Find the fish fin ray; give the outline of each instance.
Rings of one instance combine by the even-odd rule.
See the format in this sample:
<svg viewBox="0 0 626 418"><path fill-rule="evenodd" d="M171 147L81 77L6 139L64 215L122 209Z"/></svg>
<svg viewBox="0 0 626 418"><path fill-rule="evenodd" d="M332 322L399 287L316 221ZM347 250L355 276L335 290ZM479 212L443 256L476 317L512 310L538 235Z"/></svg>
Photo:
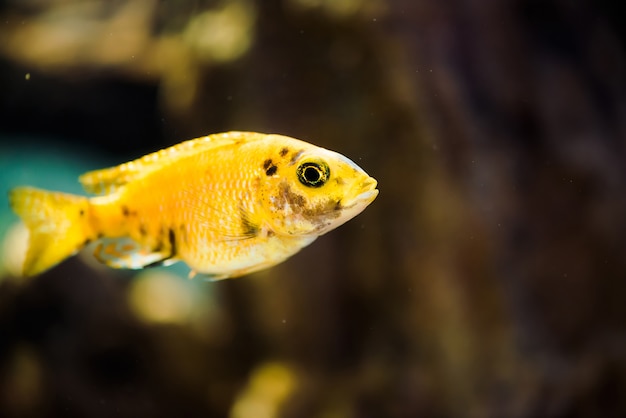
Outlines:
<svg viewBox="0 0 626 418"><path fill-rule="evenodd" d="M94 194L110 194L122 186L162 167L178 161L182 158L223 146L238 143L255 141L263 139L266 135L258 133L233 131L225 133L210 135L186 141L162 150L151 153L132 161L113 167L87 172L79 177L79 181L87 192Z"/></svg>
<svg viewBox="0 0 626 418"><path fill-rule="evenodd" d="M19 187L9 191L9 202L12 209L22 220L29 231L29 244L23 268L23 275L30 276L38 274L52 267L77 252L84 247L91 237L92 232L85 215L89 209L89 203L88 198L64 193L47 191L30 187Z"/></svg>
<svg viewBox="0 0 626 418"><path fill-rule="evenodd" d="M144 248L140 244L128 237L121 237L119 238L102 238L94 250L94 256L100 262L112 268L140 269L144 268L169 265L179 261L170 250L156 251Z"/></svg>

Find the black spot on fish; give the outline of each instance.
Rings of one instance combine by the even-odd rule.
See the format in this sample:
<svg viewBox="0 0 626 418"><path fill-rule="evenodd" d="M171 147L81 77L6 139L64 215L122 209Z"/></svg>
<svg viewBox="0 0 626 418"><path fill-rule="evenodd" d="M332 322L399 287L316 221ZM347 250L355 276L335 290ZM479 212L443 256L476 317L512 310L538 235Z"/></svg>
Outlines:
<svg viewBox="0 0 626 418"><path fill-rule="evenodd" d="M271 176L275 174L277 170L277 166L273 165L266 170L266 174L267 176Z"/></svg>
<svg viewBox="0 0 626 418"><path fill-rule="evenodd" d="M243 236L248 238L252 238L258 235L260 229L258 225L251 221L248 214L244 209L240 209L240 217L242 228Z"/></svg>
<svg viewBox="0 0 626 418"><path fill-rule="evenodd" d="M146 237L148 233L145 225L144 224L140 224L139 227L139 232L142 237Z"/></svg>
<svg viewBox="0 0 626 418"><path fill-rule="evenodd" d="M176 238L175 234L174 229L170 228L168 232L168 236L170 247L170 257L172 257L177 254L176 243Z"/></svg>
<svg viewBox="0 0 626 418"><path fill-rule="evenodd" d="M126 205L122 205L121 209L124 217L133 216L137 215L137 212L135 211L130 210Z"/></svg>
<svg viewBox="0 0 626 418"><path fill-rule="evenodd" d="M289 152L289 149L286 147L285 147L281 149L279 153L280 156L283 157Z"/></svg>
<svg viewBox="0 0 626 418"><path fill-rule="evenodd" d="M267 176L271 176L275 174L277 170L277 166L275 165L271 159L266 159L263 164L263 168L266 170L265 172Z"/></svg>
<svg viewBox="0 0 626 418"><path fill-rule="evenodd" d="M82 247L83 245L83 247L88 245L92 242L91 239L87 238L89 239L87 239L84 241Z"/></svg>
<svg viewBox="0 0 626 418"><path fill-rule="evenodd" d="M274 236L275 234L275 232L273 230L269 229L268 228L266 236L269 238L270 237Z"/></svg>
<svg viewBox="0 0 626 418"><path fill-rule="evenodd" d="M341 200L338 200L335 205L333 209L333 210L337 211L342 209Z"/></svg>
<svg viewBox="0 0 626 418"><path fill-rule="evenodd" d="M79 214L82 218L85 214L85 213L84 209L80 209Z"/></svg>

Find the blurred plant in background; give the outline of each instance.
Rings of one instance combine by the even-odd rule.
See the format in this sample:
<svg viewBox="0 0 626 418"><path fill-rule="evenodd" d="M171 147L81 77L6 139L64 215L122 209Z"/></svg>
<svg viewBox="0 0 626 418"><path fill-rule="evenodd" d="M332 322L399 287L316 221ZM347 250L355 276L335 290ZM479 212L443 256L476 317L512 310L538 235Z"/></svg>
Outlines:
<svg viewBox="0 0 626 418"><path fill-rule="evenodd" d="M289 134L348 155L379 181L381 195L365 213L280 266L247 277L213 283L183 278L173 268L124 273L101 268L85 253L32 280L22 281L3 268L0 294L0 416L43 416L394 417L437 416L567 417L624 416L626 383L626 220L626 146L626 35L615 4L609 2L505 1L496 2L395 0L209 0L153 1L6 0L0 3L0 184L3 192L20 183L74 192L80 172L122 162L189 138L232 129ZM16 250L19 233L5 235L16 219L2 199L0 230L7 249Z"/></svg>

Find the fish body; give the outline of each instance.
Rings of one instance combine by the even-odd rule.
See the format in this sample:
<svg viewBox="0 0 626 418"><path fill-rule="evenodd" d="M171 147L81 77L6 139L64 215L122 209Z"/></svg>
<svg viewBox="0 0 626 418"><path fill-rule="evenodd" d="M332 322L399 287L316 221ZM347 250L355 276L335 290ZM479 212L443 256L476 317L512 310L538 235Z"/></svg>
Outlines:
<svg viewBox="0 0 626 418"><path fill-rule="evenodd" d="M191 268L191 274L200 273L216 279L239 276L270 267L283 261L322 235L359 214L378 195L377 182L345 156L287 136L246 132L228 132L190 140L116 167L85 173L79 180L87 192L100 195L85 197L24 187L15 188L9 194L10 205L29 228L30 241L24 265L24 275L34 275L46 270L94 241L96 259L112 267L135 269L183 261Z"/></svg>

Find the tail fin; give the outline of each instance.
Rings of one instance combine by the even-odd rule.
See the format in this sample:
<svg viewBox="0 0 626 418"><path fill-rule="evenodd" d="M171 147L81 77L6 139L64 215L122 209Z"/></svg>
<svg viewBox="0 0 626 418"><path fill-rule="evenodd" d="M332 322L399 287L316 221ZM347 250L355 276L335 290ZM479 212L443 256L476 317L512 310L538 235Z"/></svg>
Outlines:
<svg viewBox="0 0 626 418"><path fill-rule="evenodd" d="M88 241L92 234L89 221L90 207L88 198L69 194L53 192L27 187L20 187L9 191L9 200L11 208L17 213L26 225L29 231L29 245L22 273L28 277L45 271L80 250Z"/></svg>

